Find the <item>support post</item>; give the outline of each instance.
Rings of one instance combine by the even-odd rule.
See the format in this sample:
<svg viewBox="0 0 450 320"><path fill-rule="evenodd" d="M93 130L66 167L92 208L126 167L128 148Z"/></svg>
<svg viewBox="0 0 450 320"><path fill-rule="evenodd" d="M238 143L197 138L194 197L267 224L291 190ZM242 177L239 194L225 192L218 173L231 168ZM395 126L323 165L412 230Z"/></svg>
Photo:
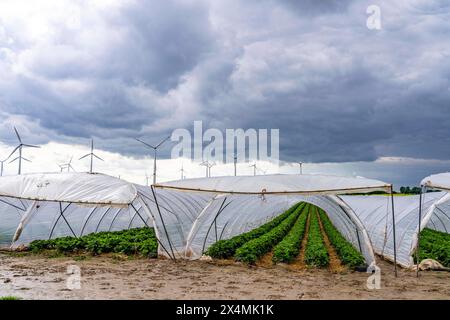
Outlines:
<svg viewBox="0 0 450 320"><path fill-rule="evenodd" d="M421 188L419 200L419 212L418 231L417 239L416 258L416 277L419 277L419 266L420 260L419 262L420 254L420 234L421 230L422 210L422 199L423 189L422 191L423 186L421 186Z"/></svg>
<svg viewBox="0 0 450 320"><path fill-rule="evenodd" d="M392 219L393 227L393 240L394 260L394 265L395 277L399 276L398 275L397 270L397 252L396 235L395 218L394 199L393 192L393 188L391 185L391 194L390 192L391 200Z"/></svg>

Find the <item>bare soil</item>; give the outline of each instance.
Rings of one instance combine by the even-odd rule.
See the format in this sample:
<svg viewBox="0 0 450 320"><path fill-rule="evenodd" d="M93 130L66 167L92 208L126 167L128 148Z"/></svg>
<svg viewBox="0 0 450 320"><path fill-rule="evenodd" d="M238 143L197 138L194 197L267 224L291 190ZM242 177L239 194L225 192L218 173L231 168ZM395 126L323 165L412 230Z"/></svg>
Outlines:
<svg viewBox="0 0 450 320"><path fill-rule="evenodd" d="M420 278L416 279L414 271L399 270L399 277L395 279L392 264L379 260L381 271L381 290L370 290L365 286L369 274L346 271L341 273L333 273L328 270L288 270L282 266L260 267L251 267L230 261L176 261L157 259L131 259L116 255L107 255L87 258L81 261L79 257L68 257L50 258L40 255L30 255L20 256L8 254L0 254L0 296L12 295L26 299L205 299L450 299L450 272L422 272ZM81 268L81 290L69 290L66 284L69 278L67 268L74 265Z"/></svg>
<svg viewBox="0 0 450 320"><path fill-rule="evenodd" d="M304 257L307 245L310 221L311 213L311 208L310 206L308 213L307 221L306 223L305 230L300 249L300 252L292 263L286 265L287 268L292 271L299 271L304 270L308 267L304 261Z"/></svg>
<svg viewBox="0 0 450 320"><path fill-rule="evenodd" d="M317 214L318 219L324 242L325 245L327 249L329 257L329 263L328 268L330 272L341 272L345 271L346 267L342 264L340 259L336 251L330 242L328 236L323 227L322 221L321 221L319 213L318 215L318 210L319 209L315 208L315 214Z"/></svg>

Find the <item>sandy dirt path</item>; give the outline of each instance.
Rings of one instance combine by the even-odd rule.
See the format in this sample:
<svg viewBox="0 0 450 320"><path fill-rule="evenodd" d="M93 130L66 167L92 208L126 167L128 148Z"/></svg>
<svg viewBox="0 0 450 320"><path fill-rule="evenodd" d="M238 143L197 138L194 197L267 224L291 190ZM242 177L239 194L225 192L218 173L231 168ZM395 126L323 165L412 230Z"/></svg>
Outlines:
<svg viewBox="0 0 450 320"><path fill-rule="evenodd" d="M332 272L342 272L346 269L344 265L343 266L340 259L336 251L329 240L328 236L323 227L322 221L320 215L319 215L317 207L315 209L315 213L317 216L320 228L324 242L328 252L329 258L329 262L328 269Z"/></svg>
<svg viewBox="0 0 450 320"><path fill-rule="evenodd" d="M309 231L310 219L312 209L311 205L306 213L308 215L305 227L305 230L301 244L299 253L293 262L285 265L289 270L294 271L301 271L306 269L307 267L305 261L304 263L304 258L307 245L308 235Z"/></svg>
<svg viewBox="0 0 450 320"><path fill-rule="evenodd" d="M397 279L394 278L392 265L383 261L379 263L382 274L380 290L370 290L365 287L368 274L351 272L341 273L332 273L327 270L309 270L291 271L281 267L264 268L260 267L249 267L228 261L207 262L201 261L179 261L175 263L169 260L153 259L120 260L109 256L92 257L82 261L76 261L71 257L55 258L47 258L40 256L18 257L0 254L0 296L12 295L27 299L384 299L450 299L450 273L442 272L423 272L420 279L415 279L414 272L401 270ZM65 286L68 276L66 272L69 265L75 265L81 268L82 280L82 290L70 290Z"/></svg>

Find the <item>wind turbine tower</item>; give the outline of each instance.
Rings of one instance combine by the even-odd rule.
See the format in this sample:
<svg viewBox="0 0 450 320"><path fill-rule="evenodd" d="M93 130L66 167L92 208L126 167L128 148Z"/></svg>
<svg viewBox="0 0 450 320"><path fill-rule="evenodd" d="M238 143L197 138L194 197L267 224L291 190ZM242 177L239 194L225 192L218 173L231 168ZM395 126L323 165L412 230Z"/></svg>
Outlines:
<svg viewBox="0 0 450 320"><path fill-rule="evenodd" d="M22 156L22 151L23 147L37 148L41 148L38 146L32 145L23 143L21 138L16 128L14 126L14 130L16 135L19 142L19 144L12 152L8 157L8 159L17 151L19 151L19 153L18 157L9 162L11 163L18 160L19 167L18 168L18 175L20 175L22 171L22 160L24 160L30 162L32 162Z"/></svg>
<svg viewBox="0 0 450 320"><path fill-rule="evenodd" d="M169 136L168 136L155 146L149 144L141 140L136 138L136 140L148 147L154 150L154 156L153 175L153 184L156 184L156 172L157 166L156 168L157 154L157 149L165 142L171 137Z"/></svg>
<svg viewBox="0 0 450 320"><path fill-rule="evenodd" d="M104 161L103 159L98 156L94 154L94 141L95 140L91 139L91 152L81 157L79 160L81 160L87 157L90 157L90 169L89 173L93 174L93 161L94 157L98 159L99 160Z"/></svg>

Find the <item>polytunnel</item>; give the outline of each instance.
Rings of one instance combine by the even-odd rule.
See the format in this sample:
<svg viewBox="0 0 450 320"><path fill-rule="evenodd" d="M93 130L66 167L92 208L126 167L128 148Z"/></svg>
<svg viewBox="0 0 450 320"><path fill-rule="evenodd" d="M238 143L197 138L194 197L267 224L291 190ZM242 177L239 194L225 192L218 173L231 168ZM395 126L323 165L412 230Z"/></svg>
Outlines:
<svg viewBox="0 0 450 320"><path fill-rule="evenodd" d="M115 231L146 226L153 226L153 219L149 210L139 191L139 187L122 180L102 174L74 173L42 173L0 177L0 246L15 248L25 245L34 240L44 240L67 236L79 237L90 233L104 231Z"/></svg>
<svg viewBox="0 0 450 320"><path fill-rule="evenodd" d="M189 179L157 184L152 186L154 202L152 209L159 212L151 214L155 219L155 227L159 230L160 242L165 248L169 248L171 258L199 259L208 247L220 239L227 239L253 229L274 218L296 203L303 201L313 204L323 209L336 227L349 242L362 253L369 265L375 265L374 251L366 229L350 206L338 195L376 191L392 192L392 185L372 179L303 174L305 175L279 175L220 177ZM167 254L166 250L160 250L160 254Z"/></svg>
<svg viewBox="0 0 450 320"><path fill-rule="evenodd" d="M383 195L342 196L342 200L350 206L363 224L368 233L376 253L391 261L395 261L403 267L410 268L414 266L414 255L418 249L420 233L424 228L450 233L450 193L450 172L426 177L421 183L423 191L421 195L401 196L395 197L394 205L395 215L395 224L392 223L390 197ZM396 238L396 247L393 243L394 233ZM436 192L426 192L432 190L444 190Z"/></svg>

